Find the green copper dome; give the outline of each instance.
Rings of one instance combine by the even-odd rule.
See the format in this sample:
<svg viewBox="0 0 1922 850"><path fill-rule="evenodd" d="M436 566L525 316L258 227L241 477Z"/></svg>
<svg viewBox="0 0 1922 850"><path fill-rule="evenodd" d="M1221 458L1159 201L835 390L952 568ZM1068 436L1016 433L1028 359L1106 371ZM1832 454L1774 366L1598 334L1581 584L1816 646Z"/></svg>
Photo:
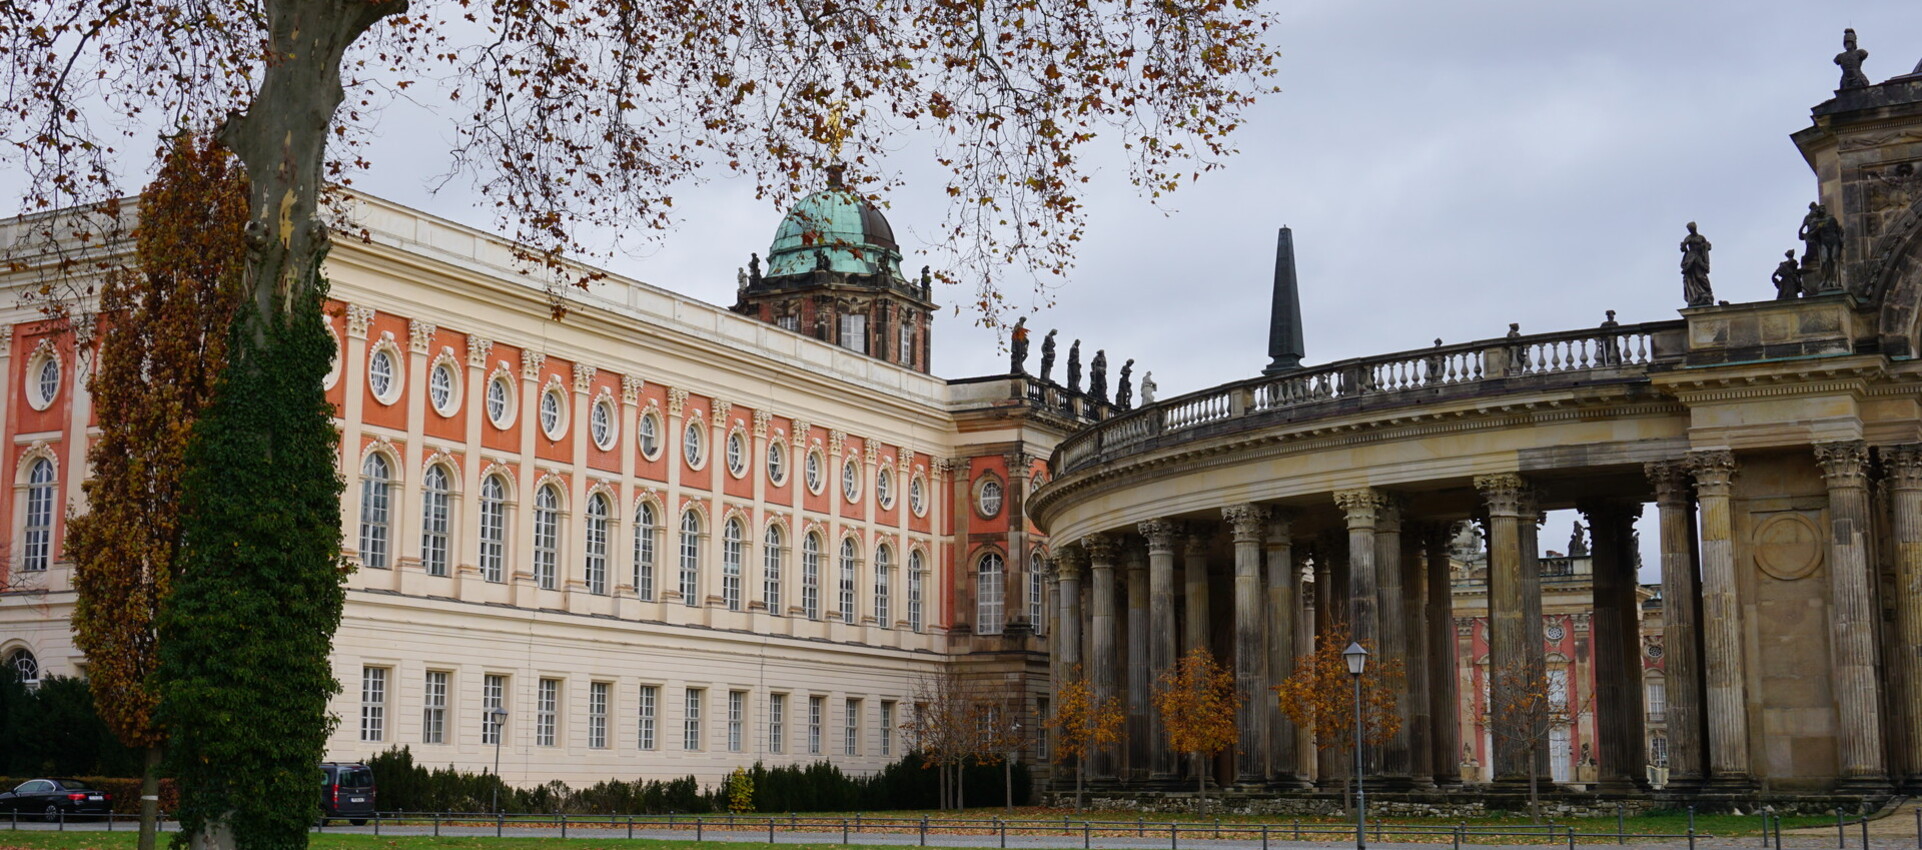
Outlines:
<svg viewBox="0 0 1922 850"><path fill-rule="evenodd" d="M834 185L801 199L785 216L769 249L767 278L807 274L820 269L823 258L828 271L854 275L886 274L889 279L901 279L900 253L889 223L870 202L847 188Z"/></svg>

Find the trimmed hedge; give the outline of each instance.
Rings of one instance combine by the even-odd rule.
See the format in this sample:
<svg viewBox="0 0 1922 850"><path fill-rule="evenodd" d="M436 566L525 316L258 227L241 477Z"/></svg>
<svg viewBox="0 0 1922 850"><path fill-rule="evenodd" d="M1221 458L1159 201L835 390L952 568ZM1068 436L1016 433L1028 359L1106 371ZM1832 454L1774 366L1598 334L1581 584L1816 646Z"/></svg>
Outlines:
<svg viewBox="0 0 1922 850"><path fill-rule="evenodd" d="M489 812L496 791L501 809L510 813L625 814L711 813L729 811L725 781L703 789L692 775L672 780L605 780L578 790L558 781L526 788L509 786L490 774L465 773L449 767L431 769L416 763L408 747L395 747L365 760L375 774L380 809L387 811ZM915 752L871 775L851 777L829 762L771 767L757 763L747 771L753 787L754 810L761 813L925 809L937 806L937 771L927 768ZM1004 768L1000 765L970 765L964 772L965 799L977 805L999 805L1004 799ZM1016 763L1012 772L1016 803L1030 801L1033 781L1026 764Z"/></svg>

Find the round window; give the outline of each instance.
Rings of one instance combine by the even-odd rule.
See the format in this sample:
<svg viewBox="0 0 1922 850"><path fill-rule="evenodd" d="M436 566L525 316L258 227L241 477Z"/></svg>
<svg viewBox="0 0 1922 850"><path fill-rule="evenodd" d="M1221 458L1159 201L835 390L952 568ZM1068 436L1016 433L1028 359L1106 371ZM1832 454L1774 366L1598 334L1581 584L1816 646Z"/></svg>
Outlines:
<svg viewBox="0 0 1922 850"><path fill-rule="evenodd" d="M770 482L778 486L785 482L785 448L781 443L772 442L768 445L766 463Z"/></svg>
<svg viewBox="0 0 1922 850"><path fill-rule="evenodd" d="M385 349L381 349L374 352L368 366L368 375L369 385L377 400L384 404L390 404L395 396L396 370L393 354Z"/></svg>
<svg viewBox="0 0 1922 850"><path fill-rule="evenodd" d="M659 421L655 413L649 412L642 416L637 426L638 443L643 456L651 460L657 458L660 452Z"/></svg>
<svg viewBox="0 0 1922 850"><path fill-rule="evenodd" d="M561 391L557 389L550 389L542 394L539 413L541 425L544 433L551 439L557 439L561 436L564 423L564 401Z"/></svg>
<svg viewBox="0 0 1922 850"><path fill-rule="evenodd" d="M609 401L601 400L594 405L590 414L590 435L596 446L602 450L612 449L616 435L612 405Z"/></svg>
<svg viewBox="0 0 1922 850"><path fill-rule="evenodd" d="M1662 644L1651 643L1647 648L1646 653L1649 658L1654 659L1659 659L1663 657L1664 651Z"/></svg>
<svg viewBox="0 0 1922 850"><path fill-rule="evenodd" d="M1563 625L1559 623L1553 623L1546 627L1545 634L1547 640L1557 642L1561 641L1565 636L1565 631Z"/></svg>
<svg viewBox="0 0 1922 850"><path fill-rule="evenodd" d="M440 363L435 366L430 375L430 399L435 410L442 415L452 415L455 390L456 375L453 365L446 363Z"/></svg>
<svg viewBox="0 0 1922 850"><path fill-rule="evenodd" d="M486 394L486 408L489 419L497 428L507 428L511 423L512 386L508 378L504 376L498 376L489 381Z"/></svg>
<svg viewBox="0 0 1922 850"><path fill-rule="evenodd" d="M804 478L806 486L811 492L818 493L822 491L824 483L824 464L822 456L819 450L813 450L807 454L804 464Z"/></svg>
<svg viewBox="0 0 1922 850"><path fill-rule="evenodd" d="M861 491L861 475L858 462L851 459L844 463L843 476L843 493L847 502L857 502Z"/></svg>
<svg viewBox="0 0 1922 850"><path fill-rule="evenodd" d="M684 431L684 454L686 461L690 466L699 467L702 463L704 452L702 426L699 420L689 421Z"/></svg>
<svg viewBox="0 0 1922 850"><path fill-rule="evenodd" d="M59 357L55 355L49 355L41 359L34 371L35 381L33 397L34 407L43 409L52 403L57 396L61 385L62 368Z"/></svg>
<svg viewBox="0 0 1922 850"><path fill-rule="evenodd" d="M925 480L917 475L911 480L909 493L911 510L918 516L924 515L926 511L926 489Z"/></svg>
<svg viewBox="0 0 1922 850"><path fill-rule="evenodd" d="M1003 497L1003 491L1001 483L997 479L990 478L983 481L978 490L977 502L980 513L985 517L991 517L998 516L1001 510Z"/></svg>
<svg viewBox="0 0 1922 850"><path fill-rule="evenodd" d="M746 448L745 439L741 432L736 431L728 435L725 448L727 465L729 472L736 477L742 476L746 470Z"/></svg>
<svg viewBox="0 0 1922 850"><path fill-rule="evenodd" d="M877 473L876 488L876 498L882 508L892 508L894 503L893 475L888 469L883 468Z"/></svg>

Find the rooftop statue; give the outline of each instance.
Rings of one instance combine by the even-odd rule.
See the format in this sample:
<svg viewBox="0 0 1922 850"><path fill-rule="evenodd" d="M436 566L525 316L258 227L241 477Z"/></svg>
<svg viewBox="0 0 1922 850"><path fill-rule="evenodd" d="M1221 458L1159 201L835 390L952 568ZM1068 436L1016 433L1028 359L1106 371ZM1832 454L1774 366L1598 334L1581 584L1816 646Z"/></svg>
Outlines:
<svg viewBox="0 0 1922 850"><path fill-rule="evenodd" d="M750 279L745 269L737 267L737 291L744 291L749 287Z"/></svg>
<svg viewBox="0 0 1922 850"><path fill-rule="evenodd" d="M1570 540L1568 546L1568 556L1572 558L1587 557L1589 552L1584 533L1584 528L1579 520L1574 522Z"/></svg>
<svg viewBox="0 0 1922 850"><path fill-rule="evenodd" d="M1071 392L1080 393L1081 363L1079 350L1080 342L1077 338L1071 345L1067 365L1067 389Z"/></svg>
<svg viewBox="0 0 1922 850"><path fill-rule="evenodd" d="M1866 50L1858 48L1855 31L1850 27L1844 31L1844 50L1834 58L1834 63L1842 69L1842 75L1838 91L1869 86L1871 83L1862 70L1862 64L1869 54Z"/></svg>
<svg viewBox="0 0 1922 850"><path fill-rule="evenodd" d="M1682 255L1681 270L1684 281L1685 301L1688 307L1700 307L1713 306L1715 301L1709 279L1711 242L1699 234L1696 222L1690 222L1686 225L1688 234L1679 245Z"/></svg>
<svg viewBox="0 0 1922 850"><path fill-rule="evenodd" d="M1131 375L1134 359L1127 359L1120 369L1115 398L1115 406L1124 410L1133 408L1133 389L1131 385Z"/></svg>
<svg viewBox="0 0 1922 850"><path fill-rule="evenodd" d="M1605 320L1599 326L1602 331L1598 353L1602 366L1620 366L1622 362L1620 339L1618 335L1619 323L1616 318L1616 310L1606 310Z"/></svg>
<svg viewBox="0 0 1922 850"><path fill-rule="evenodd" d="M1155 396L1158 388L1152 377L1152 371L1144 373L1140 386L1142 399L1142 404L1153 404L1156 400Z"/></svg>
<svg viewBox="0 0 1922 850"><path fill-rule="evenodd" d="M759 284L762 278L762 272L758 253L752 253L748 267L749 275L749 279L752 284Z"/></svg>
<svg viewBox="0 0 1922 850"><path fill-rule="evenodd" d="M1025 326L1025 317L1021 317L1011 330L1010 337L1011 361L1010 374L1017 375L1025 375L1025 363L1029 350L1028 333Z"/></svg>
<svg viewBox="0 0 1922 850"><path fill-rule="evenodd" d="M1843 234L1840 222L1820 202L1812 202L1798 231L1798 237L1805 242L1801 273L1804 287L1811 295L1841 290L1839 271Z"/></svg>
<svg viewBox="0 0 1922 850"><path fill-rule="evenodd" d="M1042 345L1042 351L1040 364L1039 379L1043 382L1048 382L1056 356L1056 345L1055 338L1058 330L1052 329L1045 335Z"/></svg>
<svg viewBox="0 0 1922 850"><path fill-rule="evenodd" d="M1096 400L1105 403L1107 402L1107 361L1105 355L1105 350L1098 350L1091 361L1088 394Z"/></svg>
<svg viewBox="0 0 1922 850"><path fill-rule="evenodd" d="M1779 264L1771 279L1776 289L1776 300L1792 300L1803 295L1803 284L1800 266L1795 257L1795 251L1785 251L1785 260Z"/></svg>

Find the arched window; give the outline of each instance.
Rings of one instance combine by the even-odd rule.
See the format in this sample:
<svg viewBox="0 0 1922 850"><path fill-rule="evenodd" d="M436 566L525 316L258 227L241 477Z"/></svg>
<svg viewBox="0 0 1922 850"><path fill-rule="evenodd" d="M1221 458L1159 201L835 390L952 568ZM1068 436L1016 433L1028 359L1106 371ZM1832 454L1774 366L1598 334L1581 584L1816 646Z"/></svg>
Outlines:
<svg viewBox="0 0 1922 850"><path fill-rule="evenodd" d="M856 622L856 600L857 546L852 537L843 539L840 549L839 613L844 624Z"/></svg>
<svg viewBox="0 0 1922 850"><path fill-rule="evenodd" d="M924 591L924 555L919 549L911 550L908 562L908 617L910 629L917 633L923 631L925 625L923 601Z"/></svg>
<svg viewBox="0 0 1922 850"><path fill-rule="evenodd" d="M479 565L485 581L499 583L505 580L506 509L507 486L499 475L490 475L484 479L481 490L479 518L480 522L478 555Z"/></svg>
<svg viewBox="0 0 1922 850"><path fill-rule="evenodd" d="M701 603L698 597L699 583L699 539L701 528L699 515L694 510L689 510L684 513L681 523L680 548L680 591L684 604L695 607Z"/></svg>
<svg viewBox="0 0 1922 850"><path fill-rule="evenodd" d="M877 548L874 557L874 613L877 624L884 628L891 628L892 547L884 545Z"/></svg>
<svg viewBox="0 0 1922 850"><path fill-rule="evenodd" d="M725 606L732 611L742 610L742 592L744 532L739 520L731 518L723 526L723 597Z"/></svg>
<svg viewBox="0 0 1922 850"><path fill-rule="evenodd" d="M540 589L557 589L557 570L559 547L559 525L560 493L552 484L543 486L537 490L533 520L533 567L535 582Z"/></svg>
<svg viewBox="0 0 1922 850"><path fill-rule="evenodd" d="M975 633L986 635L997 635L1002 633L1005 613L1005 564L1002 556L996 553L989 553L982 556L978 563L977 588L977 607Z"/></svg>
<svg viewBox="0 0 1922 850"><path fill-rule="evenodd" d="M448 534L450 507L449 475L445 467L437 463L428 467L423 477L421 563L429 576L448 576L449 549Z"/></svg>
<svg viewBox="0 0 1922 850"><path fill-rule="evenodd" d="M40 672L36 657L29 650L22 648L11 653L6 660L7 666L11 668L21 682L30 685L36 684L39 680Z"/></svg>
<svg viewBox="0 0 1922 850"><path fill-rule="evenodd" d="M389 465L383 454L369 454L363 464L360 518L359 548L362 564L370 568L387 568L389 564L389 511L392 483Z"/></svg>
<svg viewBox="0 0 1922 850"><path fill-rule="evenodd" d="M643 501L636 509L633 535L634 583L638 597L645 601L653 601L655 597L656 562L660 527L659 519L652 503Z"/></svg>
<svg viewBox="0 0 1922 850"><path fill-rule="evenodd" d="M609 505L607 497L599 492L589 497L585 514L584 571L588 591L593 595L607 595L607 556Z"/></svg>
<svg viewBox="0 0 1922 850"><path fill-rule="evenodd" d="M44 571L50 566L56 494L54 463L43 456L33 462L28 477L25 524L22 537L23 548L22 569L26 571Z"/></svg>
<svg viewBox="0 0 1922 850"><path fill-rule="evenodd" d="M783 548L783 537L781 529L778 525L770 525L766 531L764 539L764 599L768 612L777 615L781 614L782 597L781 592Z"/></svg>
<svg viewBox="0 0 1922 850"><path fill-rule="evenodd" d="M1044 634L1045 614L1045 588L1042 572L1043 556L1040 550L1035 550L1031 555L1028 562L1028 603L1030 627L1034 634Z"/></svg>
<svg viewBox="0 0 1922 850"><path fill-rule="evenodd" d="M821 615L820 603L821 553L821 542L818 534L808 533L804 538L802 550L802 605L805 616L811 619L819 619Z"/></svg>

